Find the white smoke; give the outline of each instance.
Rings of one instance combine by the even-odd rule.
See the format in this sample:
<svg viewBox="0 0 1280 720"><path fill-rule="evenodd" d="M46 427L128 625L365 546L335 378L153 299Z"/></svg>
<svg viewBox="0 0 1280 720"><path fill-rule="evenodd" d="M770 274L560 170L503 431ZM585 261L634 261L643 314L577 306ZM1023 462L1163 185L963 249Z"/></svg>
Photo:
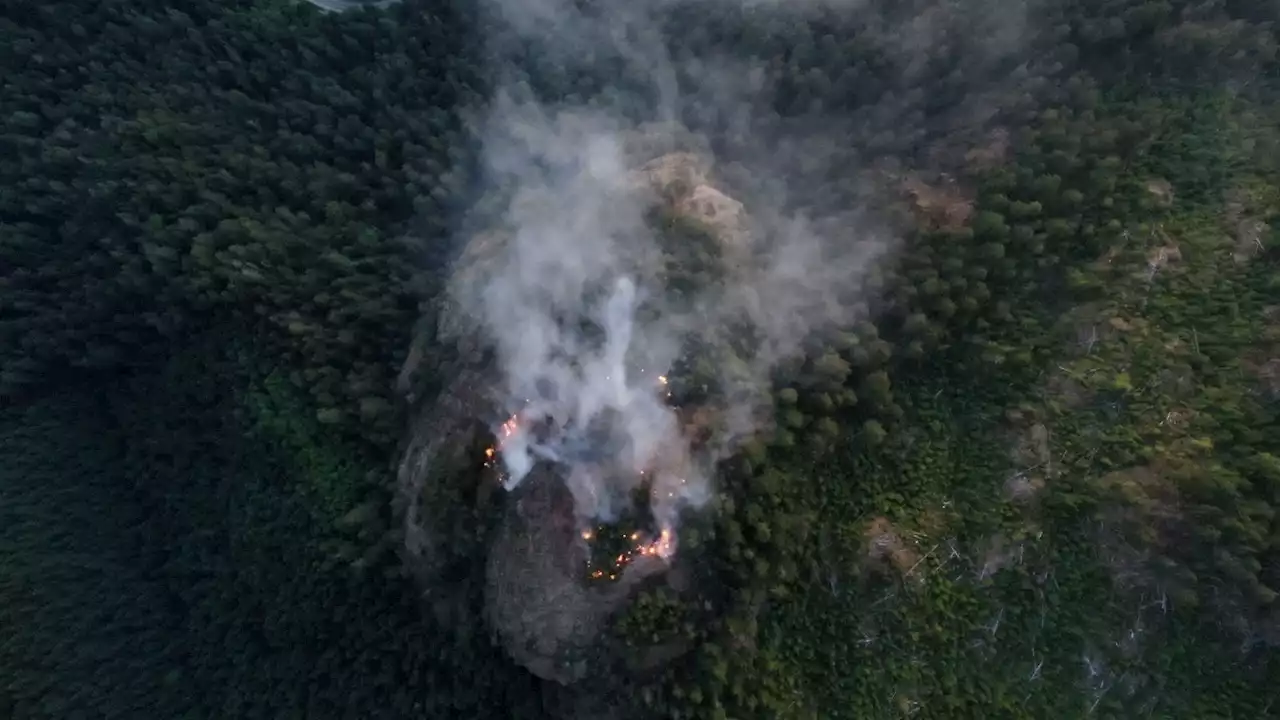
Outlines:
<svg viewBox="0 0 1280 720"><path fill-rule="evenodd" d="M557 111L500 97L495 100L484 132L486 165L494 183L515 188L500 224L507 232L506 241L486 265L483 276L452 284L454 300L478 319L496 347L505 385L507 409L518 421L498 430L510 489L520 483L538 460L562 464L582 518L612 519L644 472L668 503L661 504L673 522L676 500L702 502L706 496L701 475L678 476L688 463L673 463L679 470L659 471L687 447L661 381L678 354L688 318L660 315L655 322L642 322L637 315L642 305L660 308L662 288L643 283L660 256L658 247L643 218L647 199L637 189L623 155L618 122L606 115L574 109Z"/></svg>
<svg viewBox="0 0 1280 720"><path fill-rule="evenodd" d="M771 373L796 355L813 332L851 324L865 308L864 278L894 244L866 209L846 208L836 217L804 217L789 209L796 194L816 189L788 187L797 158L773 159L797 148L818 165L829 165L848 136L807 132L803 138L752 137L762 71L727 58L689 58L666 47L651 14L674 4L604 0L588 4L564 0L493 0L489 8L505 29L493 42L517 42L555 68L619 61L625 87L572 106L539 104L519 73L494 68L503 82L475 131L482 140L486 181L505 198L499 217L483 218L493 230L482 272L458 272L450 286L452 301L493 344L502 376L505 426L497 427L510 490L519 485L538 461L556 464L571 490L581 522L614 519L640 483L651 483L651 508L663 529L673 529L682 508L700 506L710 498L714 464L769 421ZM693 107L702 118L717 118L743 156L713 158L753 186L727 190L744 201L752 225L742 248L727 248L726 275L692 297L673 297L663 282L663 247L645 217L656 197L634 172L644 159L631 155L639 120L673 122ZM664 379L692 342L737 351L720 354L711 438L692 439L677 411L668 406ZM647 117L637 118L637 107L647 107ZM846 178L860 169L843 167ZM497 58L510 48L493 48Z"/></svg>

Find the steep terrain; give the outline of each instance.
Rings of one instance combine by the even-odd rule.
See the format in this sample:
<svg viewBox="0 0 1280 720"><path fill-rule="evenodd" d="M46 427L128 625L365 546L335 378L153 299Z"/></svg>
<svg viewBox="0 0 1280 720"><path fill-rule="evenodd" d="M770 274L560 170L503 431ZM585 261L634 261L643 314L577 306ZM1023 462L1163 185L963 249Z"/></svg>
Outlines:
<svg viewBox="0 0 1280 720"><path fill-rule="evenodd" d="M1276 10L1266 3L1041 0L1033 3L948 2L404 2L336 12L276 0L12 1L0 11L0 550L0 718L214 718L1265 718L1278 716L1280 617L1280 152ZM501 445L505 424L529 402L554 396L614 404L517 481ZM583 489L643 489L641 469L664 477L662 519L583 503ZM625 393L582 392L613 367L627 368ZM598 351L617 329L639 330L623 360ZM571 380L545 392L523 368L540 362ZM639 408L663 433L615 420ZM567 470L604 466L598 487ZM625 439L660 438L632 459ZM512 297L524 312L487 312Z"/></svg>

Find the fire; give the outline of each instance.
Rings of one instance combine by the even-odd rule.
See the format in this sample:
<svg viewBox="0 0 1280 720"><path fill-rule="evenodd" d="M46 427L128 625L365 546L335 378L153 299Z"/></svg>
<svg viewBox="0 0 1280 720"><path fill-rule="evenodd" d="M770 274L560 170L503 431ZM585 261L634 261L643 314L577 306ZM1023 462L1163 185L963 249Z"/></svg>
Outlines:
<svg viewBox="0 0 1280 720"><path fill-rule="evenodd" d="M520 412L514 413L499 426L495 443L484 450L486 466L492 467L496 459L497 454L502 450L507 441L511 438L520 430L523 423ZM659 375L657 379L661 392L669 399L672 395L668 375ZM641 474L646 475L649 471L645 469Z"/></svg>
<svg viewBox="0 0 1280 720"><path fill-rule="evenodd" d="M642 557L654 557L668 562L676 550L676 537L671 529L662 529L656 537L646 536L638 530L621 536L632 542L631 546L602 563L605 567L592 567L593 561L589 558L586 563L590 569L589 578L596 580L607 578L615 581L631 562ZM580 533L584 540L591 540L598 534L590 530L585 530Z"/></svg>
<svg viewBox="0 0 1280 720"><path fill-rule="evenodd" d="M598 542L608 542L607 549L601 545L599 555L589 552L586 562L589 578L595 580L617 580L633 560L644 557L657 558L668 564L676 551L676 540L673 530L664 527L654 534L654 530L636 530L616 528L602 535L607 528L601 527L580 529L578 533L582 541L593 546ZM484 449L484 465L488 468L495 468L505 446L522 431L527 419L520 410L512 414L496 428L494 442ZM655 391L666 398L672 397L671 381L667 375L658 375ZM674 499L675 493L669 487L658 490L650 484L651 499L656 501L660 492L666 491L666 497ZM655 472L653 467L644 467L638 472L647 484ZM681 485L687 484L687 479L677 478Z"/></svg>
<svg viewBox="0 0 1280 720"><path fill-rule="evenodd" d="M674 551L675 547L675 539L671 530L664 528L657 539L647 544L640 546L639 550L641 554L669 558Z"/></svg>
<svg viewBox="0 0 1280 720"><path fill-rule="evenodd" d="M500 447L503 440L510 438L519 428L520 422L518 414L514 414L503 423L500 428L501 436L499 443Z"/></svg>
<svg viewBox="0 0 1280 720"><path fill-rule="evenodd" d="M486 467L492 467L496 459L497 452L501 450L504 445L520 428L520 418L518 413L511 415L507 420L503 422L499 429L496 444L485 448L485 463Z"/></svg>

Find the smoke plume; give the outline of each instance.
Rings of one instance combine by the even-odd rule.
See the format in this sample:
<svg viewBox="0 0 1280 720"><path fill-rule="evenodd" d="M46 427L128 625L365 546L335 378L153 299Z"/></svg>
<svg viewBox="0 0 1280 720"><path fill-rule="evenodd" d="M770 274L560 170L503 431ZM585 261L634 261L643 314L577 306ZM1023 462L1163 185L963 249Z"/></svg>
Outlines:
<svg viewBox="0 0 1280 720"><path fill-rule="evenodd" d="M846 128L825 132L809 124L799 136L778 132L776 121L756 117L770 99L762 96L764 69L743 58L692 56L687 49L669 47L655 15L679 3L608 0L588 4L564 0L492 0L487 6L497 88L474 129L482 142L485 180L493 190L484 210L483 261L457 269L449 290L454 304L470 321L459 332L483 333L497 353L502 411L494 420L509 490L519 485L537 462L555 463L571 491L583 526L615 518L638 486L650 487L651 511L664 530L673 531L681 509L708 501L715 464L769 421L771 375L780 364L796 357L813 333L854 322L864 307L863 280L893 247L892 236L867 207L815 208L804 195L828 196L817 179L857 169L831 167L853 139ZM692 290L673 291L664 259L669 252L646 212L676 196L714 199L729 208L742 201L741 233L718 232L721 262L713 280ZM695 347L715 370L711 422L694 429L669 403L668 375ZM537 58L540 67L568 78L607 66L617 81L572 103L543 103L516 62L504 66L500 58ZM664 158L696 157L715 173L683 163L679 183L652 182ZM812 2L809 6L856 13L860 3ZM910 37L920 41L941 30L923 19ZM716 128L722 142L714 143L685 128ZM802 184L790 170L798 165L811 170Z"/></svg>

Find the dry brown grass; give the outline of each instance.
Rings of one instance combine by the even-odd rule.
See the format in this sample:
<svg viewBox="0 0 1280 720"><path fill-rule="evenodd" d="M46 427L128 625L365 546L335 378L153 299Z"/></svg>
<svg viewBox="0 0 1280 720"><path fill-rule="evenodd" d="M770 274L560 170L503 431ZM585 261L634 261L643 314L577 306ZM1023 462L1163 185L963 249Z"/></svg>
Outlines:
<svg viewBox="0 0 1280 720"><path fill-rule="evenodd" d="M904 578L907 573L915 567L919 560L919 555L901 535L895 527L887 518L880 516L871 521L864 532L864 538L867 544L867 558L871 563L884 569L891 569Z"/></svg>
<svg viewBox="0 0 1280 720"><path fill-rule="evenodd" d="M972 216L974 200L970 191L962 187L951 178L944 175L937 183L930 184L914 174L903 179L900 186L903 192L909 197L916 215L929 227L935 229L953 230L961 228L968 224Z"/></svg>
<svg viewBox="0 0 1280 720"><path fill-rule="evenodd" d="M1155 199L1162 206L1170 206L1173 202L1175 195L1173 186L1169 181L1162 178L1152 178L1145 182L1145 188Z"/></svg>

